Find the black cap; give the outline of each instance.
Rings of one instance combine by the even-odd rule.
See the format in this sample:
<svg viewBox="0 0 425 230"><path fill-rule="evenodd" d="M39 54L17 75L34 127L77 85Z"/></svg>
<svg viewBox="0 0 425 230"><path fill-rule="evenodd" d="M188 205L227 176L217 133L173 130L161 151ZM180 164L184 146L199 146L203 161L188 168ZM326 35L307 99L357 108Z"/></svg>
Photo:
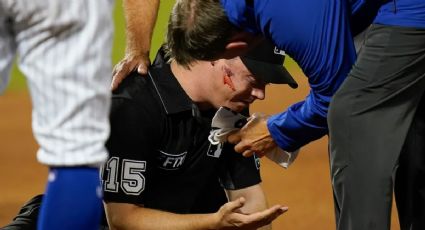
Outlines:
<svg viewBox="0 0 425 230"><path fill-rule="evenodd" d="M284 84L288 84L292 88L297 88L298 84L292 77L283 65L285 57L285 51L277 49L274 44L269 41L265 39L262 42L252 49L246 54L240 57L242 61L253 75L257 78L261 79L264 83Z"/></svg>

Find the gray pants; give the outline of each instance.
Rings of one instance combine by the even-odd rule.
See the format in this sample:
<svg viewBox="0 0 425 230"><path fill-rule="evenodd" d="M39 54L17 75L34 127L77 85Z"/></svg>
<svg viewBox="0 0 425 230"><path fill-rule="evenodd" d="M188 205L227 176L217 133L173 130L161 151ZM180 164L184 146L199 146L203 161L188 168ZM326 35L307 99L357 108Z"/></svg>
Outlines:
<svg viewBox="0 0 425 230"><path fill-rule="evenodd" d="M390 229L390 223L393 189L395 190L399 212L401 229L425 229L425 111L425 100L423 95L425 88L425 30L379 25L372 25L366 35L365 42L361 48L357 61L348 77L333 98L329 112L328 119L330 134L330 153L332 181L335 203L337 229L344 230Z"/></svg>

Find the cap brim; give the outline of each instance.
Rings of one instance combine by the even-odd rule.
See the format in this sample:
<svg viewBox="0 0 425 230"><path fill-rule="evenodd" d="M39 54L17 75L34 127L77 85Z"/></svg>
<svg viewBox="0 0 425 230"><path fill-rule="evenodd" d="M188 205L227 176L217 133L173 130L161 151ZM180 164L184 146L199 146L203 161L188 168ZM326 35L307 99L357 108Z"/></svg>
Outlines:
<svg viewBox="0 0 425 230"><path fill-rule="evenodd" d="M297 82L295 81L283 65L271 64L271 63L254 60L245 57L241 57L241 59L246 66L254 76L260 79L265 83L280 84L288 84L292 88L297 88L298 86Z"/></svg>

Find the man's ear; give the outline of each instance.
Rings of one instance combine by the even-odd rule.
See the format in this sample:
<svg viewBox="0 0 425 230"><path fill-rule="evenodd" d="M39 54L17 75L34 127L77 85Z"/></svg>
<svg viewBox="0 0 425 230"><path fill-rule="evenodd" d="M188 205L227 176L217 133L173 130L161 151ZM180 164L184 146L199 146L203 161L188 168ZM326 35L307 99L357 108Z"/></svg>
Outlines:
<svg viewBox="0 0 425 230"><path fill-rule="evenodd" d="M230 59L244 54L248 51L249 47L248 43L245 41L240 40L236 41L232 41L227 44L225 48L225 50L223 54L223 58L228 59Z"/></svg>
<svg viewBox="0 0 425 230"><path fill-rule="evenodd" d="M261 41L265 38L260 35L254 35L250 33L246 32L241 32L234 34L227 45L225 46L225 50L222 56L222 58L230 59L244 54L261 42Z"/></svg>

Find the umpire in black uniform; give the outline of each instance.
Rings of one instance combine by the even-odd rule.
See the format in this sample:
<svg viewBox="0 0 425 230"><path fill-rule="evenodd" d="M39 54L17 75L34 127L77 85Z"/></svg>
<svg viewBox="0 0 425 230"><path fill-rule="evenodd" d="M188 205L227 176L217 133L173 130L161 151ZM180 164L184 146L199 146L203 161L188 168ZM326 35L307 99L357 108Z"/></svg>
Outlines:
<svg viewBox="0 0 425 230"><path fill-rule="evenodd" d="M109 225L112 229L208 229L237 228L248 227L255 228L267 225L287 209L279 205L268 209L263 191L260 185L259 162L256 157L246 158L234 152L233 146L210 145L208 138L211 127L211 120L218 107L224 106L239 112L245 109L255 100L264 98L264 91L266 83L279 83L296 84L283 67L283 56L274 53L274 46L265 41L260 47L243 57L226 60L222 59L215 61L200 61L187 66L181 66L173 60L168 64L164 59L164 52L160 50L153 65L149 70L148 76L142 77L135 73L124 80L113 96L111 119L111 135L107 145L110 157L103 169L103 182L105 206ZM276 72L270 76L271 69Z"/></svg>
<svg viewBox="0 0 425 230"><path fill-rule="evenodd" d="M247 110L248 105L256 99L263 99L266 83L290 84L293 88L297 84L282 65L284 57L274 51L274 46L266 41L242 58L194 63L189 68L164 59L163 49L160 50L147 76L141 77L136 72L125 79L113 95L111 116L111 135L106 145L110 153L110 157L102 169L102 179L106 214L111 229L212 229L222 229L255 228L263 226L267 229L271 228L268 224L287 209L279 205L268 209L264 194L260 185L259 161L255 156L247 158L235 153L232 145L211 145L208 140L211 127L211 120L219 106L226 106L236 111ZM25 205L13 223L3 228L9 230L35 229L37 215L42 196L37 196ZM107 229L106 220L102 229Z"/></svg>

